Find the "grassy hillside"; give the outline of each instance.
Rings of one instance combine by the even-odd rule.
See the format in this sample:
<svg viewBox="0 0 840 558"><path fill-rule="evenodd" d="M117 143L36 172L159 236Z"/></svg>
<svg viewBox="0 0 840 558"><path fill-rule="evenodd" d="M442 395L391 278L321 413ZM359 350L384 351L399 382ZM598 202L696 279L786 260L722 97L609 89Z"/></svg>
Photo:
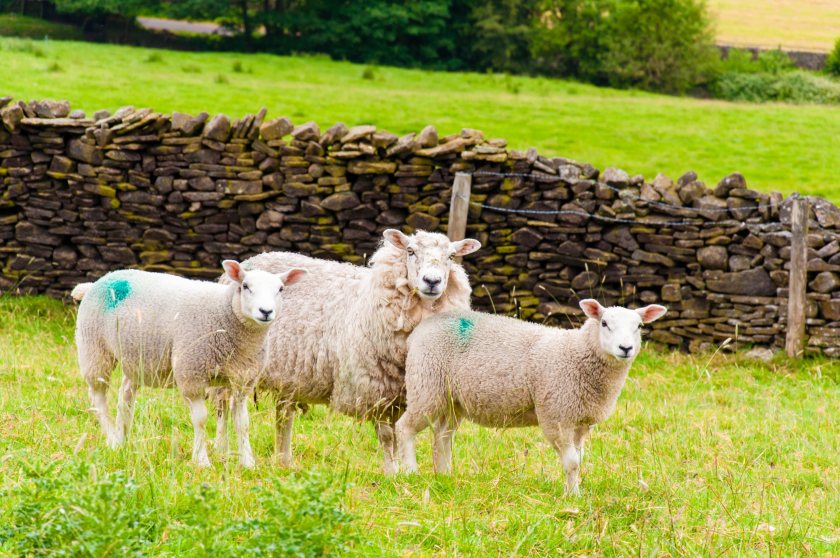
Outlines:
<svg viewBox="0 0 840 558"><path fill-rule="evenodd" d="M834 148L840 123L840 109L821 106L764 105L737 104L606 89L567 81L497 75L445 73L356 65L315 57L286 57L221 53L187 53L70 42L37 43L0 38L0 93L22 98L65 98L88 111L125 105L150 106L162 111L223 112L235 117L267 105L272 116L288 115L297 123L313 120L326 127L340 120L350 125L371 123L397 133L415 131L432 122L442 134L468 127L481 129L490 137L505 137L513 148L537 147L542 153L591 162L600 168L614 166L652 178L659 171L675 178L691 169L711 184L732 171L743 172L752 188L820 194L840 203L840 150Z"/></svg>
<svg viewBox="0 0 840 558"><path fill-rule="evenodd" d="M694 357L645 351L634 366L613 417L595 429L584 458L582 498L564 498L562 465L536 428L499 431L465 425L456 439L453 477L432 476L428 433L420 436L420 476L387 478L380 474L380 461L373 429L316 407L295 424L296 471L276 470L269 461L272 444L270 404L264 397L252 412L252 440L259 463L256 471L239 470L233 456L225 463L212 453L213 468L202 472L189 463L192 432L185 403L171 390L140 390L131 441L116 453L106 449L75 362L72 307L41 297L0 299L0 453L0 555L46 555L46 546L63 545L76 535L84 539L88 555L127 555L133 546L150 556L241 556L254 547L284 549L322 545L354 556L556 556L562 553L610 556L748 556L837 555L840 551L840 472L836 467L840 370L835 362L814 359L797 365L780 359L768 365L722 354Z"/></svg>
<svg viewBox="0 0 840 558"><path fill-rule="evenodd" d="M821 51L830 51L840 36L840 3L835 0L709 0L708 4L717 21L717 38L720 43L738 46L753 46Z"/></svg>
<svg viewBox="0 0 840 558"><path fill-rule="evenodd" d="M73 40L80 40L83 36L80 30L71 25L47 21L42 19L10 13L4 14L0 13L0 36L26 37L39 40L50 39Z"/></svg>

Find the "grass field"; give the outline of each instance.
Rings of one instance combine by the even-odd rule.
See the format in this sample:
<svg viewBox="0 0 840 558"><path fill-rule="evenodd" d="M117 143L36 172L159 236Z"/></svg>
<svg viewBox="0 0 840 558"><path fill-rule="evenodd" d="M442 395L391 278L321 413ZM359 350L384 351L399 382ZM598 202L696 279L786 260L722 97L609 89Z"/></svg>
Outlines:
<svg viewBox="0 0 840 558"><path fill-rule="evenodd" d="M716 34L718 42L728 45L794 49L828 52L840 37L840 3L835 0L708 0L709 9L716 17Z"/></svg>
<svg viewBox="0 0 840 558"><path fill-rule="evenodd" d="M564 553L593 556L836 556L840 551L840 472L837 467L840 402L840 371L836 362L812 360L797 364L780 359L766 365L725 354L696 357L646 351L636 363L612 418L595 429L584 460L581 498L562 496L562 466L537 429L497 431L466 425L456 440L455 475L441 478L430 474L429 436L423 435L418 459L425 472L415 477L384 478L372 428L315 408L296 424L296 471L276 470L269 462L272 441L267 401L252 411L252 441L259 461L256 471L244 471L212 454L213 468L198 471L188 462L192 435L186 407L172 391L141 389L132 436L127 446L115 453L106 449L76 367L73 342L73 308L43 297L0 297L0 555L47 555L47 545L63 545L64 556L135 555L130 551L143 547L147 556L255 556L271 547L276 552L327 547L339 554L365 556L554 556ZM84 548L68 546L74 535L84 539Z"/></svg>
<svg viewBox="0 0 840 558"><path fill-rule="evenodd" d="M548 156L563 156L592 163L602 169L613 165L652 179L658 171L675 178L688 170L695 170L703 181L714 184L730 172L741 171L752 188L818 194L840 203L840 150L836 149L840 117L839 107L737 104L606 89L567 81L499 75L443 73L382 67L370 68L373 79L365 79L367 67L315 57L286 57L221 53L188 53L71 42L33 42L0 38L0 93L22 98L68 98L74 106L91 111L124 105L149 106L161 111L222 112L234 117L268 106L270 116L286 115L298 123L314 120L324 128L340 120L350 125L372 123L396 133L418 131L431 122L443 135L468 127L481 129L490 137L505 137L513 148L526 149L532 145Z"/></svg>

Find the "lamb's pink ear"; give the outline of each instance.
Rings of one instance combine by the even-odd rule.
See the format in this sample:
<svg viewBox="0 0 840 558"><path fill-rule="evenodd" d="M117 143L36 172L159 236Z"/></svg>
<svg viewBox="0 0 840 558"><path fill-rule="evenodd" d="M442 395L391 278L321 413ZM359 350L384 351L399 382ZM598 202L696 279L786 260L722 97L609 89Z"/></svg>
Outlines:
<svg viewBox="0 0 840 558"><path fill-rule="evenodd" d="M475 252L481 248L481 244L478 240L472 239L466 239L454 242L449 245L454 251L454 255L460 257Z"/></svg>
<svg viewBox="0 0 840 558"><path fill-rule="evenodd" d="M279 275L284 285L287 286L291 285L297 282L306 274L306 270L299 268L294 268L284 273Z"/></svg>
<svg viewBox="0 0 840 558"><path fill-rule="evenodd" d="M596 319L600 319L605 308L595 299L584 299L579 302L580 307L586 315L590 318Z"/></svg>
<svg viewBox="0 0 840 558"><path fill-rule="evenodd" d="M399 230L393 229L388 229L383 232L383 236L385 240L394 246L405 251L407 249L410 242L410 238Z"/></svg>
<svg viewBox="0 0 840 558"><path fill-rule="evenodd" d="M637 309L636 311L640 316L643 323L650 323L660 318L667 312L667 308L663 306L655 304L652 304L645 307Z"/></svg>
<svg viewBox="0 0 840 558"><path fill-rule="evenodd" d="M230 279L240 284L243 281L245 273L240 264L240 263L234 260L223 260L222 265L226 274Z"/></svg>

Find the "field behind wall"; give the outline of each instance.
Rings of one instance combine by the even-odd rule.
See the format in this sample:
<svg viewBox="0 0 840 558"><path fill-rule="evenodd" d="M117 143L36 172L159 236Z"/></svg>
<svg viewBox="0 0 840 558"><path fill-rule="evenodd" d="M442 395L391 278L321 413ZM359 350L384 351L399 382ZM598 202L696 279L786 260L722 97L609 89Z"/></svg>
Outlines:
<svg viewBox="0 0 840 558"><path fill-rule="evenodd" d="M148 556L253 556L295 551L314 557L317 549L353 556L555 556L560 553L613 556L776 555L831 556L840 553L840 474L836 466L840 407L840 370L835 362L817 359L796 363L778 359L767 364L721 353L689 356L646 349L634 367L613 417L595 429L584 458L581 498L563 497L562 465L536 428L498 431L466 425L457 436L454 476L433 477L428 434L420 435L420 476L384 478L372 428L316 407L296 424L294 471L276 469L270 462L272 442L270 402L263 397L252 411L252 441L259 461L256 471L246 471L212 453L213 468L197 471L189 462L192 434L187 408L173 391L141 389L131 441L119 452L106 449L76 366L73 340L74 308L43 297L0 298L0 555L49 555L47 548L66 550L73 535L85 542L76 555L128 555L139 548Z"/></svg>
<svg viewBox="0 0 840 558"><path fill-rule="evenodd" d="M83 43L0 38L0 94L25 100L46 98L70 100L73 107L93 111L128 105L151 107L159 111L222 112L234 118L266 106L270 116L289 116L296 124L314 120L324 129L338 121L351 125L372 124L398 134L418 131L430 123L443 135L468 127L483 130L488 137L504 137L512 149L535 147L544 155L569 157L603 169L611 165L651 179L660 171L675 179L690 169L711 186L731 172L742 172L751 188L821 195L840 203L840 150L834 148L840 123L840 108L828 106L758 105L664 96L634 91L620 91L562 80L468 73L447 73L357 65L311 56L287 57L230 53L190 53Z"/></svg>

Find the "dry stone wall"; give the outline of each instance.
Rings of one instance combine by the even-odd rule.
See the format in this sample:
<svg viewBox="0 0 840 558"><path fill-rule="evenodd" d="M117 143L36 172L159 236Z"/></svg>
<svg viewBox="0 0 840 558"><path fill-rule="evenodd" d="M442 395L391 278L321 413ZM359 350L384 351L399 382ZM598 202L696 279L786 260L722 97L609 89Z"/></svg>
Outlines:
<svg viewBox="0 0 840 558"><path fill-rule="evenodd" d="M112 115L102 110L89 117L64 102L14 102L4 97L0 102L0 290L65 296L72 286L116 268L133 267L203 278L217 277L221 258L245 258L266 250L289 250L361 264L375 249L385 227L446 231L453 180L458 171L472 174L472 192L467 234L482 241L484 249L464 262L475 286L475 305L482 310L516 314L525 319L568 325L578 323L577 299L593 296L605 303L642 304L661 302L671 309L666 319L655 323L650 337L659 342L696 351L732 338L742 343L783 347L790 248L790 199L749 190L743 177L734 173L710 188L689 172L675 182L660 174L650 182L612 167L601 172L590 164L507 148L504 139L488 139L473 129L440 138L433 127L400 137L374 127L335 125L322 132L314 122L296 125L285 118L266 119L266 110L232 122L224 115L161 114L150 109L122 108ZM840 210L824 200L811 198L807 323L808 349L840 355Z"/></svg>

